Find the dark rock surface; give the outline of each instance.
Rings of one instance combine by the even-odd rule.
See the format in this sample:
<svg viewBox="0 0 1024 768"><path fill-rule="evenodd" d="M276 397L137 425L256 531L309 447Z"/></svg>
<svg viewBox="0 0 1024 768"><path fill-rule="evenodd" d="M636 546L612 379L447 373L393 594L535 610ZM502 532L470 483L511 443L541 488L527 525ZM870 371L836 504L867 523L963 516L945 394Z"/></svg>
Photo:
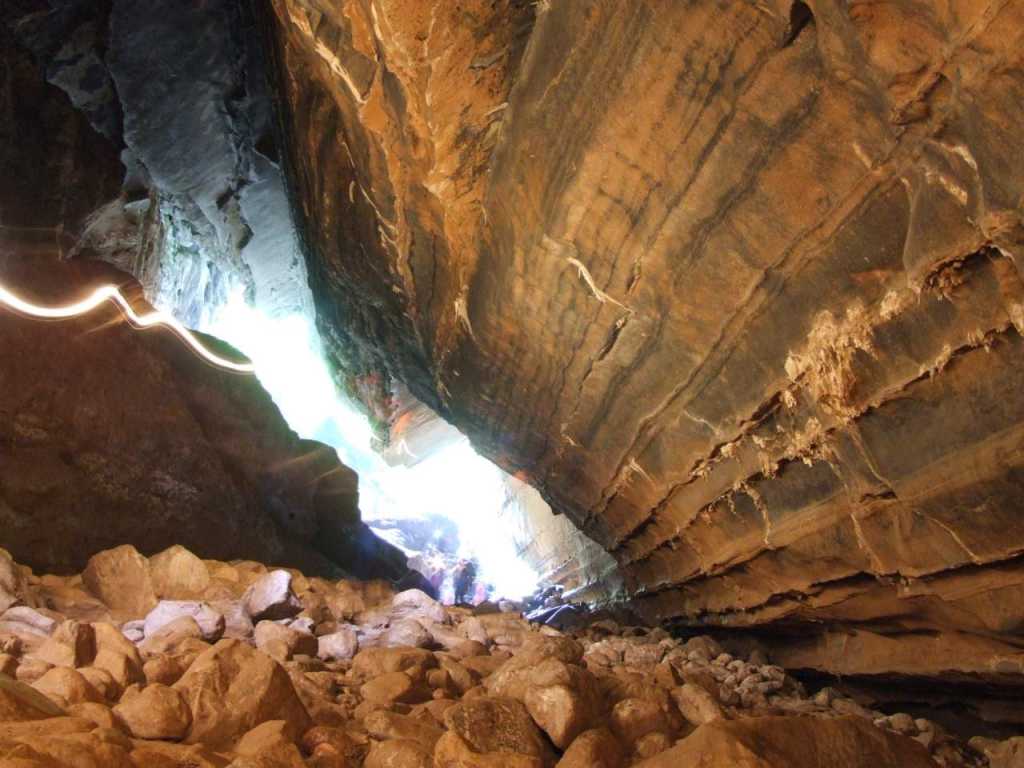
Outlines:
<svg viewBox="0 0 1024 768"><path fill-rule="evenodd" d="M29 566L65 572L83 567L89 555L116 542L131 542L146 555L179 543L206 557L263 559L329 573L338 567L354 574L396 578L404 572L404 556L373 537L358 520L358 480L328 446L297 438L254 376L232 374L208 365L165 329L136 331L111 304L78 319L47 323L0 310L0 521L4 547ZM111 281L138 295L142 292L131 278L99 262L54 262L6 255L0 265L1 278L38 303L59 304L86 294L93 286ZM228 356L233 351L207 336L205 342Z"/></svg>

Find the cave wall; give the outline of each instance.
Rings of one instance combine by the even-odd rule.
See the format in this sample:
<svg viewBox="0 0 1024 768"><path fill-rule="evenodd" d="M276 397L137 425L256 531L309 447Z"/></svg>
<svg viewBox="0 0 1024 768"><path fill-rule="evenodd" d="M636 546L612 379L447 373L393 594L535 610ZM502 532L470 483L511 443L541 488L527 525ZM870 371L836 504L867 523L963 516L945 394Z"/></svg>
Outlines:
<svg viewBox="0 0 1024 768"><path fill-rule="evenodd" d="M983 2L856 4L840 2L495 2L270 0L266 14L284 160L300 221L321 328L330 352L371 401L375 383L395 376L472 438L476 447L537 488L553 507L617 559L635 609L651 621L784 631L802 640L798 666L855 673L953 672L1000 683L1021 672L1021 554L1024 288L1020 271L1024 4ZM899 641L903 662L887 662L886 644Z"/></svg>

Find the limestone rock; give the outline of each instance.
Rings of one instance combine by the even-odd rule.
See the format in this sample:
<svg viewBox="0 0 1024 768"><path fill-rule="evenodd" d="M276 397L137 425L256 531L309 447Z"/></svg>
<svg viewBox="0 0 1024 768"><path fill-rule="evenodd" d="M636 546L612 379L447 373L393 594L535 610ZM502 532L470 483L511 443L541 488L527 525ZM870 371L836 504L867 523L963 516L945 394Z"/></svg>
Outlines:
<svg viewBox="0 0 1024 768"><path fill-rule="evenodd" d="M149 558L152 581L158 599L185 600L201 595L210 584L210 576L208 568L203 561L187 549L179 545L174 545Z"/></svg>
<svg viewBox="0 0 1024 768"><path fill-rule="evenodd" d="M363 768L434 768L432 751L425 749L417 742L400 739L387 740L389 741L374 742L363 764Z"/></svg>
<svg viewBox="0 0 1024 768"><path fill-rule="evenodd" d="M94 631L91 625L81 623L74 620L68 620L61 623L39 648L32 653L35 658L56 666L75 667L91 664L96 654L96 643Z"/></svg>
<svg viewBox="0 0 1024 768"><path fill-rule="evenodd" d="M243 598L247 613L254 620L266 619L273 620L289 618L298 614L303 609L301 604L291 587L292 576L287 570L275 570L260 577L248 589Z"/></svg>
<svg viewBox="0 0 1024 768"><path fill-rule="evenodd" d="M256 624L254 637L254 641L257 648L280 661L284 661L293 655L302 654L309 656L316 656L318 649L318 639L309 633L297 630L265 619Z"/></svg>
<svg viewBox="0 0 1024 768"><path fill-rule="evenodd" d="M145 616L144 635L149 636L154 635L162 628L176 619L186 616L193 618L199 626L201 633L201 638L209 642L216 642L225 632L225 617L208 604L203 602L175 600L160 600L156 607Z"/></svg>
<svg viewBox="0 0 1024 768"><path fill-rule="evenodd" d="M910 739L880 730L863 718L843 717L830 719L767 717L730 721L718 720L702 726L674 747L636 765L645 768L668 768L695 763L712 768L774 768L779 765L795 768L875 768L883 764L905 768L934 768L935 764L923 747Z"/></svg>
<svg viewBox="0 0 1024 768"><path fill-rule="evenodd" d="M482 697L455 705L445 712L444 721L451 735L458 737L473 753L486 755L501 754L511 761L520 756L536 761L540 765L553 765L555 761L552 750L522 704L513 699ZM437 743L436 759L439 752L443 754L453 747L442 740Z"/></svg>
<svg viewBox="0 0 1024 768"><path fill-rule="evenodd" d="M625 764L622 747L612 734L606 729L600 728L586 731L577 736L566 750L557 764L556 768L622 768Z"/></svg>
<svg viewBox="0 0 1024 768"><path fill-rule="evenodd" d="M411 589L396 594L392 601L392 615L400 619L422 619L445 624L448 620L447 613L442 605L421 590L417 589Z"/></svg>
<svg viewBox="0 0 1024 768"><path fill-rule="evenodd" d="M66 709L71 705L87 702L99 703L103 701L103 697L91 683L77 670L57 665L48 671L32 684L32 687L49 698L59 707Z"/></svg>
<svg viewBox="0 0 1024 768"><path fill-rule="evenodd" d="M326 660L345 660L353 658L359 649L358 638L354 630L347 628L341 628L334 632L326 635L322 635L317 638L318 647L316 655L320 658Z"/></svg>
<svg viewBox="0 0 1024 768"><path fill-rule="evenodd" d="M295 739L310 727L309 716L294 690L287 672L274 660L237 640L221 640L193 662L186 673L173 687L185 697L194 719L186 738L188 743L201 743L217 748L233 743L246 731L268 720L285 720L290 732Z"/></svg>
<svg viewBox="0 0 1024 768"><path fill-rule="evenodd" d="M130 618L142 618L157 605L157 600L147 560L131 545L122 545L115 548L97 553L90 558L82 575L83 583L88 590L113 610L120 612Z"/></svg>
<svg viewBox="0 0 1024 768"><path fill-rule="evenodd" d="M0 673L0 722L39 720L63 715L64 711L46 696L28 685L12 679L6 675Z"/></svg>
<svg viewBox="0 0 1024 768"><path fill-rule="evenodd" d="M682 715L687 721L695 725L702 725L724 717L722 708L712 695L704 688L690 683L686 683L672 692L672 696Z"/></svg>
<svg viewBox="0 0 1024 768"><path fill-rule="evenodd" d="M175 689L158 683L153 683L140 688L134 686L127 689L121 700L113 710L116 715L135 738L177 740L181 739L188 733L192 720L191 711L182 693Z"/></svg>
<svg viewBox="0 0 1024 768"><path fill-rule="evenodd" d="M382 640L385 645L425 648L430 646L433 641L432 635L424 628L420 622L414 619L399 619L391 624L382 636Z"/></svg>

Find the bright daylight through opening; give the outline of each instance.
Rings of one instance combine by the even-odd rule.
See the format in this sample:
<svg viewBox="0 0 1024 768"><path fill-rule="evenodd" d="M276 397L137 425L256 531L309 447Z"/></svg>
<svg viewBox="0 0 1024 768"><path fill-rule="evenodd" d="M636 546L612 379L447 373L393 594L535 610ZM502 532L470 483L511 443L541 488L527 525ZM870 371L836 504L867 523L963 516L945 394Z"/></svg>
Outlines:
<svg viewBox="0 0 1024 768"><path fill-rule="evenodd" d="M299 313L273 319L247 303L242 292L236 292L205 331L229 341L252 359L258 376L293 429L301 436L332 444L342 460L360 474L360 506L364 520L379 535L407 552L412 566L435 578L444 599L453 600L450 567L456 558L474 560L477 570L477 600L490 587L489 597L518 599L529 594L538 586L538 576L519 555L513 521L501 513L507 492L506 475L496 466L476 453L465 437L442 448L413 466L389 466L371 446L372 431L366 417L354 410L338 395L320 350L319 337L307 319Z"/></svg>

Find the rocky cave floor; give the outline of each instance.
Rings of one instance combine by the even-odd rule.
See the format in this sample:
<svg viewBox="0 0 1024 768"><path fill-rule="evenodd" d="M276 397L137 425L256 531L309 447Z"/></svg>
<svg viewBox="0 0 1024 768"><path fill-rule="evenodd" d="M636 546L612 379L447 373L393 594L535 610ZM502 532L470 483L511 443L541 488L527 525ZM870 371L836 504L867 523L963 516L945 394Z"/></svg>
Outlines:
<svg viewBox="0 0 1024 768"><path fill-rule="evenodd" d="M95 554L79 576L36 575L0 550L0 765L6 768L172 768L291 768L519 767L530 768L737 766L1017 766L1020 738L1000 742L951 734L927 720L872 711L827 687L810 696L802 684L756 651L747 659L730 656L711 637L674 638L664 631L598 620L570 633L531 623L507 606L447 607L417 589L395 593L385 581L330 581L249 561L205 561L177 545L148 559L129 545Z"/></svg>

